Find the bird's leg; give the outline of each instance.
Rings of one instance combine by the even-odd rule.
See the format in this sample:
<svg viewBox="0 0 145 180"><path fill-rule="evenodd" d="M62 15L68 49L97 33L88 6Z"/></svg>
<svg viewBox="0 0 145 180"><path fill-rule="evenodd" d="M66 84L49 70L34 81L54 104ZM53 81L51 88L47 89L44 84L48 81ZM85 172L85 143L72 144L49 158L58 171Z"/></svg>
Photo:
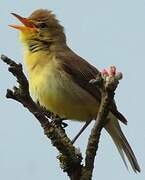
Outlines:
<svg viewBox="0 0 145 180"><path fill-rule="evenodd" d="M90 120L86 121L86 122L82 128L80 130L77 135L73 138L71 142L72 142L73 145L75 142L83 132L88 126L91 122L93 120Z"/></svg>
<svg viewBox="0 0 145 180"><path fill-rule="evenodd" d="M66 120L66 118L62 118L57 115L53 113L52 112L51 117L52 123L58 126L59 125L60 126L61 124L63 128L67 127L68 125L68 124L62 121Z"/></svg>

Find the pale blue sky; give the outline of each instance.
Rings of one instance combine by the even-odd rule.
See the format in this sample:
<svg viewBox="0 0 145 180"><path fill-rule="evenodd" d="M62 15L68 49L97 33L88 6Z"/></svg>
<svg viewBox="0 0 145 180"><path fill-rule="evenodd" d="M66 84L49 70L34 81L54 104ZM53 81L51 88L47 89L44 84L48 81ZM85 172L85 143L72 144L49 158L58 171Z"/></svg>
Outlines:
<svg viewBox="0 0 145 180"><path fill-rule="evenodd" d="M123 0L119 1L113 0L85 0L75 0L71 1L65 0L36 0L38 1L14 0L12 1L6 0L1 3L0 19L1 23L0 36L1 34L0 52L22 63L22 49L18 40L18 32L8 27L8 24L17 23L16 19L9 14L14 12L27 17L32 11L38 8L45 8L53 10L64 26L66 31L68 44L78 53L100 69L102 69L111 65L116 65L118 69L123 72L124 78L121 82L116 93L116 100L119 108L127 118L129 122L127 127L121 126L133 148L142 169L141 174L134 174L130 168L130 172L127 171L110 137L103 131L96 159L93 180L99 179L120 180L124 179L129 180L141 180L145 179L145 107L144 99L145 87L144 79L145 53L145 0ZM43 134L42 129L30 113L19 104L11 100L6 100L5 95L6 89L12 87L15 83L15 79L7 71L7 66L0 62L0 80L1 84L0 91L0 112L1 116L0 125L0 179L5 180L34 180L51 179L68 180L67 176L60 170L58 161L56 160L57 152L48 139ZM81 137L76 144L84 153L88 136L90 132L90 128L85 132ZM67 129L68 134L73 137L82 125L76 122L69 122Z"/></svg>

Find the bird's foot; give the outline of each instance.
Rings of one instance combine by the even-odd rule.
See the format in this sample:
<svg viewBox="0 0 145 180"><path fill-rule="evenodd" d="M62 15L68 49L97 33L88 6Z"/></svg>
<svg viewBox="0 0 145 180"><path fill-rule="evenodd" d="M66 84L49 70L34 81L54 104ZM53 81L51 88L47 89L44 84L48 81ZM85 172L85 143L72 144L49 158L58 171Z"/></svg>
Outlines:
<svg viewBox="0 0 145 180"><path fill-rule="evenodd" d="M68 126L68 124L62 121L66 120L66 118L60 118L59 116L52 113L51 118L52 122L51 123L57 126L62 126L64 128Z"/></svg>

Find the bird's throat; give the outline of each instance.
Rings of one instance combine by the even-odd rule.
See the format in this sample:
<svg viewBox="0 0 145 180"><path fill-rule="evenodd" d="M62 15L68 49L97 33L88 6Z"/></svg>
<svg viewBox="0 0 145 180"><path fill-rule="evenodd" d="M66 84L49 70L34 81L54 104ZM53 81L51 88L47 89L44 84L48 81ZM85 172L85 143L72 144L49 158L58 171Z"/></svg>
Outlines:
<svg viewBox="0 0 145 180"><path fill-rule="evenodd" d="M31 40L27 42L28 50L32 53L40 51L48 51L51 45L51 42L42 41L38 40Z"/></svg>

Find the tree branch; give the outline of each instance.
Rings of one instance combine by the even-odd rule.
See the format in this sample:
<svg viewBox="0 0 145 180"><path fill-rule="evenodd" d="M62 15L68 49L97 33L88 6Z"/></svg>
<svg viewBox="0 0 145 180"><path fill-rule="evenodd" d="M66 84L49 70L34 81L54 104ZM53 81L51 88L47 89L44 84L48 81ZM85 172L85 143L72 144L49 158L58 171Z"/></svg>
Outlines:
<svg viewBox="0 0 145 180"><path fill-rule="evenodd" d="M109 107L111 103L114 98L115 93L114 92L116 89L120 79L122 78L122 74L120 73L119 72L116 76L116 68L114 74L113 72L115 67L111 67L110 71L111 72L106 75L107 70L104 75L104 71L102 74L103 80L100 76L100 78L91 80L90 83L92 83L100 86L102 90L101 95L102 95L101 102L97 117L94 125L91 131L91 133L88 140L88 145L87 145L85 161L85 165L82 169L82 173L81 180L91 180L92 178L93 171L94 167L94 162L97 150L98 150L99 141L101 133L102 128L108 123L109 119L107 118L109 111Z"/></svg>

